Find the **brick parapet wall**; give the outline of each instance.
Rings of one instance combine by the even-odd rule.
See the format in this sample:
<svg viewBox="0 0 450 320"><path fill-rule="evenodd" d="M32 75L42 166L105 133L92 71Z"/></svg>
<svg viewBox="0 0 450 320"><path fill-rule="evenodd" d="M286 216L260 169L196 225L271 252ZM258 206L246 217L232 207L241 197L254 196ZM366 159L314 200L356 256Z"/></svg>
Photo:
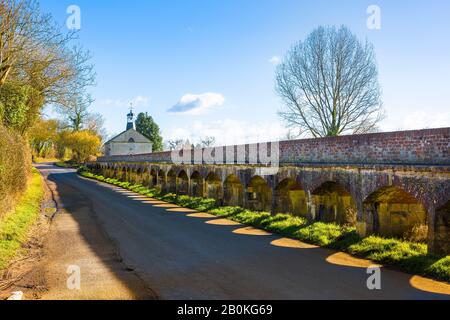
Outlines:
<svg viewBox="0 0 450 320"><path fill-rule="evenodd" d="M445 128L370 134L333 137L314 139L304 139L278 142L278 145L269 143L267 147L269 155L272 146L279 151L279 164L325 163L346 164L387 164L450 165L450 128ZM253 150L264 147L263 143L246 145L222 147L224 163L249 163L249 158ZM128 156L103 157L98 159L99 162L172 162L172 152L161 152L157 153ZM194 156L194 150L190 150L191 156L186 159L197 159L197 164L199 159ZM207 150L211 154L215 156L215 151ZM238 150L245 151L238 154ZM178 154L183 155L183 150ZM230 162L230 155L233 155Z"/></svg>

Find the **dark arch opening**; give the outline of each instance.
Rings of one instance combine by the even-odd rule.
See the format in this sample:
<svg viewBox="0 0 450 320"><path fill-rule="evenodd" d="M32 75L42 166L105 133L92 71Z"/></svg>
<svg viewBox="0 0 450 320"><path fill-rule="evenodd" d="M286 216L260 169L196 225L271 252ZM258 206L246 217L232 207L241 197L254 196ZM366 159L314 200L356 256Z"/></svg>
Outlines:
<svg viewBox="0 0 450 320"><path fill-rule="evenodd" d="M110 166L107 166L106 173L106 177L109 178L114 178L114 168Z"/></svg>
<svg viewBox="0 0 450 320"><path fill-rule="evenodd" d="M170 193L176 193L176 184L177 176L174 170L172 168L167 174L167 191Z"/></svg>
<svg viewBox="0 0 450 320"><path fill-rule="evenodd" d="M405 238L414 241L426 241L428 232L427 223L427 213L425 207L415 198L410 194L399 187L393 186L388 186L377 190L367 197L364 203L364 213L366 217L366 222L370 224L373 232L384 236L401 238Z"/></svg>
<svg viewBox="0 0 450 320"><path fill-rule="evenodd" d="M203 180L199 172L197 171L195 171L191 176L191 195L195 197L203 197L204 192L203 191Z"/></svg>
<svg viewBox="0 0 450 320"><path fill-rule="evenodd" d="M130 143L135 143L135 140L132 138L131 138L127 141Z"/></svg>
<svg viewBox="0 0 450 320"><path fill-rule="evenodd" d="M435 248L438 253L447 254L450 252L450 199L445 205L436 210L436 217L435 236L436 248Z"/></svg>
<svg viewBox="0 0 450 320"><path fill-rule="evenodd" d="M228 176L224 183L224 204L228 206L244 206L244 187L243 185L237 176L232 174Z"/></svg>
<svg viewBox="0 0 450 320"><path fill-rule="evenodd" d="M278 213L286 213L303 216L307 216L307 201L306 194L302 187L298 183L297 181L291 178L286 178L280 182L277 186L275 190L275 211Z"/></svg>
<svg viewBox="0 0 450 320"><path fill-rule="evenodd" d="M187 195L189 192L189 178L187 174L184 170L181 170L178 175L178 194L183 195Z"/></svg>
<svg viewBox="0 0 450 320"><path fill-rule="evenodd" d="M135 168L131 168L129 169L128 178L128 182L133 183L131 184L135 184L137 180L137 169Z"/></svg>
<svg viewBox="0 0 450 320"><path fill-rule="evenodd" d="M206 191L206 197L209 198L215 199L219 202L223 200L222 197L222 185L220 177L216 173L212 172L210 173L209 173L205 181Z"/></svg>
<svg viewBox="0 0 450 320"><path fill-rule="evenodd" d="M158 181L157 185L158 185L159 190L165 191L166 189L166 176L165 172L161 169L162 170L159 170L157 179Z"/></svg>
<svg viewBox="0 0 450 320"><path fill-rule="evenodd" d="M141 184L143 180L143 170L142 168L138 168L133 172L135 173L133 177L133 183L137 184Z"/></svg>
<svg viewBox="0 0 450 320"><path fill-rule="evenodd" d="M141 170L140 179L140 183L145 187L150 187L150 173L148 168L145 168Z"/></svg>
<svg viewBox="0 0 450 320"><path fill-rule="evenodd" d="M355 226L356 225L357 211L356 205L350 193L341 185L332 181L328 181L319 186L312 194L313 208L313 218L317 221Z"/></svg>
<svg viewBox="0 0 450 320"><path fill-rule="evenodd" d="M158 180L157 173L155 169L152 169L150 172L150 178L149 176L150 182L150 187L154 187L153 188L157 186L158 184Z"/></svg>
<svg viewBox="0 0 450 320"><path fill-rule="evenodd" d="M247 187L247 197L246 202L249 209L257 211L265 211L270 212L272 205L272 191L268 184L266 180L259 176L254 176L250 181Z"/></svg>
<svg viewBox="0 0 450 320"><path fill-rule="evenodd" d="M128 181L127 180L127 168L125 167L123 167L121 171L122 171L121 174L120 180L122 180L124 182Z"/></svg>

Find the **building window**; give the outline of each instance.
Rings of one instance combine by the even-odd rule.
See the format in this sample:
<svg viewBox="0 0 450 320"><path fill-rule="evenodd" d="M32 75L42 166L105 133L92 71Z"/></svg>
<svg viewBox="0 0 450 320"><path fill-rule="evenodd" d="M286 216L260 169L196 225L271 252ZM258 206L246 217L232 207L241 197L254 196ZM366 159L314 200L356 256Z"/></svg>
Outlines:
<svg viewBox="0 0 450 320"><path fill-rule="evenodd" d="M135 140L132 138L131 138L127 141L130 143L135 143Z"/></svg>

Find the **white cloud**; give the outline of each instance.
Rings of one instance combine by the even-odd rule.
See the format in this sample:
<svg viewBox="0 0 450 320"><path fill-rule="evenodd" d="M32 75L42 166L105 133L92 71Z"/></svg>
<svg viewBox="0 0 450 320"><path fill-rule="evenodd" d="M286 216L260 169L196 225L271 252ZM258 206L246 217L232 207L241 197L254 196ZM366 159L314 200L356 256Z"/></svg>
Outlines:
<svg viewBox="0 0 450 320"><path fill-rule="evenodd" d="M195 144L201 137L212 136L216 138L216 145L229 145L261 142L276 141L282 139L286 136L288 130L277 121L256 123L252 122L230 119L224 119L206 123L201 121L197 121L184 127L173 127L165 135L168 140L179 139L188 140Z"/></svg>
<svg viewBox="0 0 450 320"><path fill-rule="evenodd" d="M101 106L112 107L129 107L131 102L132 104L133 102L133 107L140 108L144 107L148 107L150 103L150 98L146 96L143 96L139 95L135 97L127 100L117 99L106 99L99 102L100 107Z"/></svg>
<svg viewBox="0 0 450 320"><path fill-rule="evenodd" d="M268 61L275 66L280 64L281 62L281 58L278 56L274 56Z"/></svg>
<svg viewBox="0 0 450 320"><path fill-rule="evenodd" d="M149 97L143 96L138 96L133 99L132 100L133 106L138 107L148 107L150 102L150 101Z"/></svg>
<svg viewBox="0 0 450 320"><path fill-rule="evenodd" d="M205 93L201 94L187 94L181 97L180 101L168 110L168 112L173 113L185 114L196 115L202 114L210 110L223 105L225 101L225 97L221 94L215 93Z"/></svg>

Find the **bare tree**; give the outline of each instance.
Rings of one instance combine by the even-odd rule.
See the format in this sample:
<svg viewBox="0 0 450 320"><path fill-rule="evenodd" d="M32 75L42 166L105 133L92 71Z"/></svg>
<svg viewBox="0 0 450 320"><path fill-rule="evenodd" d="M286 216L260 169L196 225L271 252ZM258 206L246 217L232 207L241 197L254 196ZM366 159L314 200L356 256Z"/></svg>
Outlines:
<svg viewBox="0 0 450 320"><path fill-rule="evenodd" d="M205 136L207 137L200 138L200 142L199 144L200 148L209 148L214 146L216 142L216 138L211 136Z"/></svg>
<svg viewBox="0 0 450 320"><path fill-rule="evenodd" d="M99 135L104 139L107 137L106 130L105 132L104 126L105 120L102 114L98 113L89 113L86 119L85 120L85 128L90 131Z"/></svg>
<svg viewBox="0 0 450 320"><path fill-rule="evenodd" d="M304 133L308 132L314 137L335 136L347 133L365 133L377 130L377 125L383 118L381 91L378 81L378 71L373 46L367 42L363 43L345 27L340 28L330 27L320 27L312 32L305 41L301 41L293 46L277 69L276 76L276 90L287 106L278 113L290 126L299 129Z"/></svg>
<svg viewBox="0 0 450 320"><path fill-rule="evenodd" d="M70 105L78 96L86 94L86 88L93 85L95 76L93 65L89 63L90 54L79 47L75 46L72 42L77 39L77 33L72 31L65 31L55 23L51 15L43 14L40 10L38 0L0 0L0 87L8 80L32 86L42 95L44 104L52 104L62 106Z"/></svg>
<svg viewBox="0 0 450 320"><path fill-rule="evenodd" d="M36 3L29 1L0 0L0 87L4 84L14 66L18 63L19 57L30 51L32 46L33 39L41 28L39 23L40 17L34 13L36 9Z"/></svg>
<svg viewBox="0 0 450 320"><path fill-rule="evenodd" d="M184 142L182 139L175 139L173 140L168 140L167 143L168 149L171 151L181 149L183 148Z"/></svg>
<svg viewBox="0 0 450 320"><path fill-rule="evenodd" d="M63 119L64 119L65 127L70 129L74 131L79 131L85 128L85 126L89 126L89 118L91 115L89 111L89 108L93 100L90 95L79 95L74 97L70 97L70 101L66 101L62 104L57 104L57 109L58 113L62 115Z"/></svg>
<svg viewBox="0 0 450 320"><path fill-rule="evenodd" d="M47 61L51 62L60 61L66 56L66 61L71 58L66 55L68 51L67 46L71 40L76 39L75 32L62 32L60 27L57 26L50 15L41 13L38 1L34 0L0 0L0 86L4 84L9 76L13 73L21 75L23 70L33 65L36 67L36 61L42 62ZM61 74L65 74L64 67L53 71ZM45 64L38 67L44 68Z"/></svg>

